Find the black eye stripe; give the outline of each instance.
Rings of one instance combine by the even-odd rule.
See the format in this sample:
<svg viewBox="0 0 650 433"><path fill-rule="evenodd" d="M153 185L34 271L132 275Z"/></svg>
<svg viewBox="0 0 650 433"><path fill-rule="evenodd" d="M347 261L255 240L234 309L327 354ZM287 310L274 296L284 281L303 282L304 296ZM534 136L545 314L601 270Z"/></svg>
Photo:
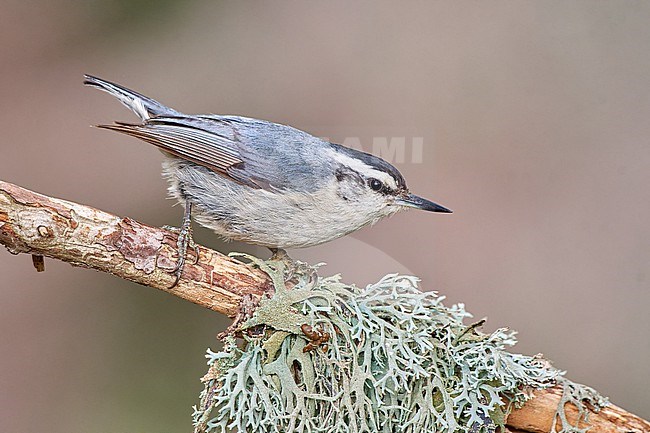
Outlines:
<svg viewBox="0 0 650 433"><path fill-rule="evenodd" d="M394 166L378 157L370 154L345 147L334 143L330 143L332 147L338 152L362 162L369 166L374 168L379 171L386 173L394 179L397 186L396 190L406 189L406 183L402 175Z"/></svg>
<svg viewBox="0 0 650 433"><path fill-rule="evenodd" d="M335 177L338 182L347 181L353 181L358 182L363 185L364 184L373 191L386 195L394 195L397 191L377 178L366 178L358 172L346 166L342 165L335 170Z"/></svg>
<svg viewBox="0 0 650 433"><path fill-rule="evenodd" d="M345 166L340 166L335 172L336 180L340 182L347 179L350 180L354 180L358 182L363 183L363 179L361 175L357 172Z"/></svg>

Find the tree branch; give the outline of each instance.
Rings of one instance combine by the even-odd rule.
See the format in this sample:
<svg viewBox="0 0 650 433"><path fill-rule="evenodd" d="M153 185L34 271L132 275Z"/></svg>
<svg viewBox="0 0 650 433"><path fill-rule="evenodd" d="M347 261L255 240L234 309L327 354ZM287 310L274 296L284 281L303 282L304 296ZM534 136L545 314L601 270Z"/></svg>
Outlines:
<svg viewBox="0 0 650 433"><path fill-rule="evenodd" d="M197 246L199 257L194 264L191 256L186 262L182 277L176 286L172 288L175 278L171 273L176 263L176 246L177 234L165 229L148 226L127 217L123 218L83 205L42 195L0 180L0 241L12 254L27 253L36 257L34 262L38 269L43 266L39 255L61 260L75 265L110 273L119 277L147 286L162 290L217 312L233 317L238 314L241 300L251 296L259 297L271 287L269 279L264 273L209 248ZM195 254L191 248L188 253Z"/></svg>
<svg viewBox="0 0 650 433"><path fill-rule="evenodd" d="M510 431L517 432L544 433L551 432L551 428L563 391L561 385L543 390L534 391L535 397L530 400L520 409L515 410L507 417L507 426ZM589 411L589 433L631 433L650 432L650 422L628 412L617 406L611 404L596 413ZM571 404L567 404L565 408L567 419L574 424L578 418L578 410ZM586 424L581 423L579 427L584 428Z"/></svg>
<svg viewBox="0 0 650 433"><path fill-rule="evenodd" d="M175 287L171 287L175 278L170 272L176 264L176 246L177 234L165 229L148 226L126 217L122 218L90 207L36 193L7 182L0 181L0 242L13 254L25 253L33 255L36 270L44 270L41 255L57 259L76 265L110 273L124 279L165 291L214 311L236 317L252 297L259 298L272 288L269 278L261 271L203 246L197 246L198 256L195 264L192 257L186 262L182 278ZM538 433L549 431L563 390L557 387L534 392L536 396L521 408L512 412L506 422L511 431ZM615 406L611 405L597 413L590 414L590 433L650 432L650 423ZM571 407L566 407L567 416L575 421L577 414Z"/></svg>

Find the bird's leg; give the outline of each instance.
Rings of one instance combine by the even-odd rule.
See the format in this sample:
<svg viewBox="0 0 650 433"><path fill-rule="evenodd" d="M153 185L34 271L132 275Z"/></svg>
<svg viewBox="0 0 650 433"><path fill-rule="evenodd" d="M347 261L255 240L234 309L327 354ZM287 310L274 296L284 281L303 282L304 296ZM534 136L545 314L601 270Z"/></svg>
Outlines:
<svg viewBox="0 0 650 433"><path fill-rule="evenodd" d="M305 270L308 268L305 268L306 264L296 260L292 259L284 249L280 248L268 248L272 251L272 255L269 261L279 263L284 270L285 282L291 279L296 271L301 270Z"/></svg>
<svg viewBox="0 0 650 433"><path fill-rule="evenodd" d="M191 221L191 210L192 204L186 200L185 205L184 215L181 227L178 231L177 246L178 260L173 272L176 278L172 286L170 287L175 287L178 283L181 277L186 258L187 250L188 246L191 246L195 251L195 263L198 262L199 256L198 247L194 243L192 238Z"/></svg>
<svg viewBox="0 0 650 433"><path fill-rule="evenodd" d="M271 258L268 260L277 261L291 261L291 258L290 258L285 250L281 248L275 248L269 247L270 250L272 254Z"/></svg>

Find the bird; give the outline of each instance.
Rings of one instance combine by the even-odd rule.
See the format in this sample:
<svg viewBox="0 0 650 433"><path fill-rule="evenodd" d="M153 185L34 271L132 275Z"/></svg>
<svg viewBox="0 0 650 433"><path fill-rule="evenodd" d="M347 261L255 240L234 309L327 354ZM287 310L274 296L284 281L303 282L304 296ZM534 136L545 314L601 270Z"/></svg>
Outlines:
<svg viewBox="0 0 650 433"><path fill-rule="evenodd" d="M163 152L162 172L168 183L168 194L184 206L184 214L177 241L178 261L173 271L176 285L181 277L188 246L193 244L191 230L192 219L228 241L237 241L270 248L274 256L283 254L285 249L315 246L341 237L403 210L411 208L434 212L451 213L449 209L410 192L403 176L394 166L377 156L327 141L290 126L242 116L206 114L196 115L184 114L123 86L91 75L84 75L84 84L109 93L138 116L141 122L133 123L117 121L112 124L102 124L97 127L126 134L154 145Z"/></svg>

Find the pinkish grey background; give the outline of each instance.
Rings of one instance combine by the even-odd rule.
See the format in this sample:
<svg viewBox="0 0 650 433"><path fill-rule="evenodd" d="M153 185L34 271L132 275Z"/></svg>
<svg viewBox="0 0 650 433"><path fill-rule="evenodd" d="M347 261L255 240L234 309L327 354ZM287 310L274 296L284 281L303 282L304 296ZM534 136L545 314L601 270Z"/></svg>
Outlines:
<svg viewBox="0 0 650 433"><path fill-rule="evenodd" d="M422 161L398 163L413 190L455 210L453 216L406 212L352 236L313 249L292 252L295 257L328 264L324 273L342 273L346 281L365 284L395 270L420 275L424 289L441 291L451 302L464 302L477 318L489 317L487 329L506 326L519 330L518 351L529 354L542 352L573 379L591 385L628 410L650 418L650 312L650 4L642 1L416 2L270 2L25 1L4 0L0 12L0 179L158 225L179 223L182 209L165 199L165 185L159 174L161 156L155 149L136 140L87 127L92 124L135 118L110 97L80 85L85 72L123 83L183 111L241 114L286 123L338 141L354 140L370 151L373 137L422 137ZM206 347L218 348L214 336L227 325L221 317L165 294L98 273L47 260L47 272L37 275L28 256L14 257L2 249L0 257L0 428L1 432L189 432L191 407L197 401ZM196 229L196 240L223 250L241 250L267 255L266 251L235 244L224 245L204 229Z"/></svg>

